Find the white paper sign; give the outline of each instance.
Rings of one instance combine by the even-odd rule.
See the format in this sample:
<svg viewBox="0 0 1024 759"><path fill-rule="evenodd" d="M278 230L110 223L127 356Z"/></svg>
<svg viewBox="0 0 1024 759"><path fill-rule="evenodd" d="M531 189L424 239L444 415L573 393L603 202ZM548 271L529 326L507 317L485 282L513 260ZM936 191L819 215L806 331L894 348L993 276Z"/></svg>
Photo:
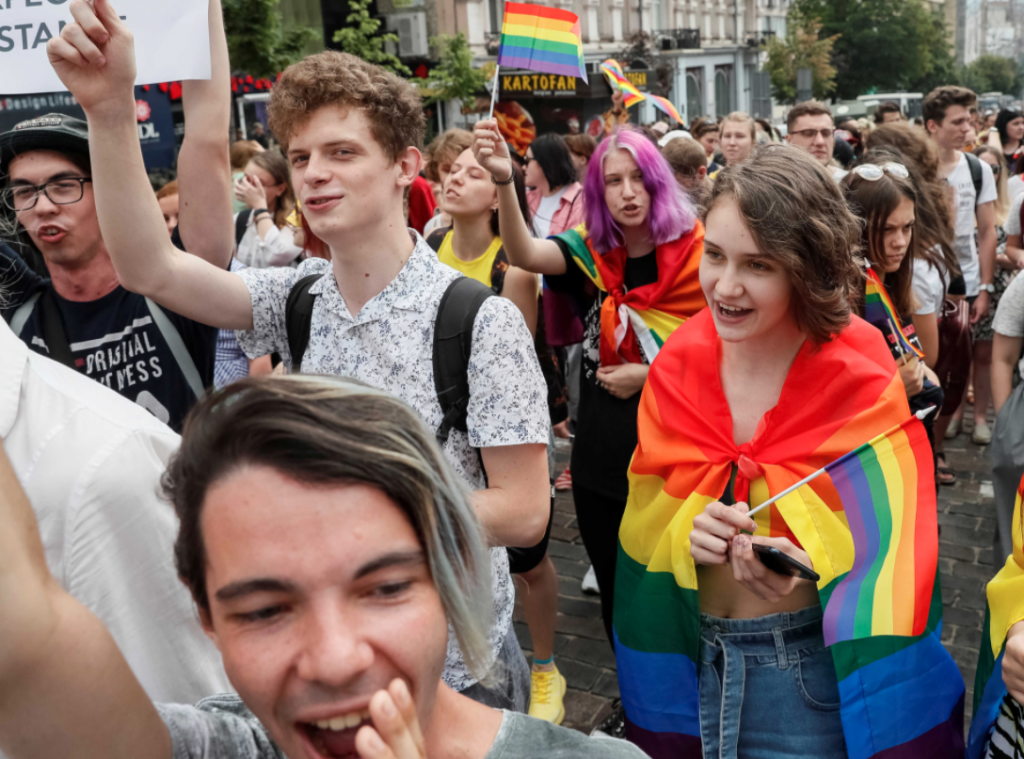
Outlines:
<svg viewBox="0 0 1024 759"><path fill-rule="evenodd" d="M137 66L137 84L147 84L188 79L210 79L211 73L208 20L208 0L114 0L113 6L133 33ZM64 25L73 21L69 8L71 0L0 0L0 94L9 95L61 91L65 89L51 67L46 54L46 41L59 34Z"/></svg>

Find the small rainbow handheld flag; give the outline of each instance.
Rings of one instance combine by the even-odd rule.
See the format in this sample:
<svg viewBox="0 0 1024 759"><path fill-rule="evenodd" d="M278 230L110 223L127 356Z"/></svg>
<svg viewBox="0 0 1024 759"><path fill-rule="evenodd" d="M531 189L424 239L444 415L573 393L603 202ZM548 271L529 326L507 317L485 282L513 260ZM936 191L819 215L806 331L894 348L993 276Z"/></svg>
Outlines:
<svg viewBox="0 0 1024 759"><path fill-rule="evenodd" d="M867 279L865 290L865 320L879 328L888 340L891 334L897 339L901 353L922 359L926 356L922 351L910 343L903 334L902 325L899 319L894 306L882 282L874 270L869 268L866 273ZM885 325L889 325L890 329L885 329Z"/></svg>
<svg viewBox="0 0 1024 759"><path fill-rule="evenodd" d="M624 104L627 108L646 99L646 96L637 89L628 79L625 75L619 63L613 59L608 59L600 65L601 69L608 79L612 86L622 92L625 96Z"/></svg>
<svg viewBox="0 0 1024 759"><path fill-rule="evenodd" d="M677 110L668 99L654 94L649 94L648 96L656 107L669 116L674 119L682 125L686 125Z"/></svg>
<svg viewBox="0 0 1024 759"><path fill-rule="evenodd" d="M498 59L498 66L526 69L551 74L579 77L588 82L584 60L579 19L577 15L563 9L523 3L506 2Z"/></svg>

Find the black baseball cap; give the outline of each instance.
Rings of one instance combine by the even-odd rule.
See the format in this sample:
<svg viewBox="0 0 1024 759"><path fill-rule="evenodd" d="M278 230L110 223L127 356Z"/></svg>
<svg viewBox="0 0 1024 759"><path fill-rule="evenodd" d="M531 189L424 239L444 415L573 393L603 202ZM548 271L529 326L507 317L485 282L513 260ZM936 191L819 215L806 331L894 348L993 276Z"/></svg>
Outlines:
<svg viewBox="0 0 1024 759"><path fill-rule="evenodd" d="M0 134L0 178L6 177L10 162L17 155L34 150L50 150L69 154L89 156L88 127L86 121L64 114L52 113L18 123L11 131Z"/></svg>

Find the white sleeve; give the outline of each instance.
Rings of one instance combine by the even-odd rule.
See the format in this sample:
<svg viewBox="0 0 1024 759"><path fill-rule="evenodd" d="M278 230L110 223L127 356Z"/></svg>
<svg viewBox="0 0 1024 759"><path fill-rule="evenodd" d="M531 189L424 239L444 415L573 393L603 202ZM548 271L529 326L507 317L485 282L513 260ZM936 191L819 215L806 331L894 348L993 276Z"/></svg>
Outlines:
<svg viewBox="0 0 1024 759"><path fill-rule="evenodd" d="M1004 224L1004 230L1008 236L1013 235L1022 235L1020 220L1021 209L1024 202L1024 193L1016 196L1012 202L1010 210L1006 221Z"/></svg>
<svg viewBox="0 0 1024 759"><path fill-rule="evenodd" d="M1011 282L1001 297L993 321L993 331L1008 337L1024 337L1024 276L1018 275Z"/></svg>
<svg viewBox="0 0 1024 759"><path fill-rule="evenodd" d="M177 444L178 436L142 429L114 437L85 467L68 503L65 565L68 591L96 614L112 635L149 697L155 701L192 703L199 698L231 690L218 652L203 632L191 595L177 577L172 549L179 525L173 507L160 496L160 478Z"/></svg>
<svg viewBox="0 0 1024 759"><path fill-rule="evenodd" d="M294 234L290 227L279 229L273 223L265 239L260 239L257 231L255 235L255 243L259 250L258 256L264 267L276 267L285 266L291 263L302 253L302 249L297 247L294 243Z"/></svg>
<svg viewBox="0 0 1024 759"><path fill-rule="evenodd" d="M912 288L917 307L913 313L920 315L937 314L939 305L935 301L935 293L936 289L934 279L939 276L935 268L923 259L915 259L913 266Z"/></svg>
<svg viewBox="0 0 1024 759"><path fill-rule="evenodd" d="M979 159L982 170L982 183L981 192L976 202L977 205L989 202L993 202L997 200L997 189L991 167L988 163Z"/></svg>

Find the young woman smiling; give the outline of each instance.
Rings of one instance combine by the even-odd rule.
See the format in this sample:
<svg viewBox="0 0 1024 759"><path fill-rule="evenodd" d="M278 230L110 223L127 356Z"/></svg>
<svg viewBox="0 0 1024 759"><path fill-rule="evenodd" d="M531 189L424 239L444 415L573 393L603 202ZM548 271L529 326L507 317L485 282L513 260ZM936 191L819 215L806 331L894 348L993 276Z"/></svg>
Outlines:
<svg viewBox="0 0 1024 759"><path fill-rule="evenodd" d="M831 759L876 755L879 746L910 748L905 755L962 755L962 687L936 691L929 679L933 674L955 684L958 672L932 626L923 631L914 656L900 657L903 646L877 627L855 636L830 628L829 599L844 603L846 577L857 578L851 526L859 505L840 500L828 474L750 518L748 510L910 416L906 396L884 341L875 329L851 314L850 295L858 285L859 226L829 172L808 154L791 146L767 145L721 173L707 202L705 246L698 273L709 307L674 332L650 370L639 408L638 444L629 469L630 495L620 529L615 624L619 685L626 711L628 737L655 758L691 755L752 759L809 756ZM819 574L815 582L770 569L759 557L764 548L774 549ZM936 560L932 554L909 581L932 599ZM907 539L937 549L933 501L920 509L932 518ZM930 455L920 427L915 427L914 449L926 487L931 487ZM894 673L892 683L860 678L858 666ZM934 754L922 748L950 745Z"/></svg>

